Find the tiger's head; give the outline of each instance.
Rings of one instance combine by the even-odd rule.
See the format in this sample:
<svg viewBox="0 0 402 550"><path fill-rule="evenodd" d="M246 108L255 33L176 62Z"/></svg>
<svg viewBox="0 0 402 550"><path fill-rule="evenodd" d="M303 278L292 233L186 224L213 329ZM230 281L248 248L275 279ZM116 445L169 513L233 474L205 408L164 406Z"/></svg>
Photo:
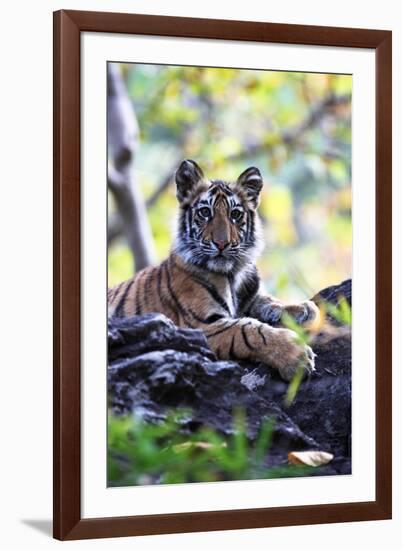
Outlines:
<svg viewBox="0 0 402 550"><path fill-rule="evenodd" d="M263 182L260 172L257 168L251 167L244 171L233 184L218 180L207 180L199 166L193 160L184 160L176 172L177 199L180 205L179 222L174 250L186 263L211 272L223 274L234 274L247 264L252 262L261 248L261 242L259 236L259 221L256 211Z"/></svg>

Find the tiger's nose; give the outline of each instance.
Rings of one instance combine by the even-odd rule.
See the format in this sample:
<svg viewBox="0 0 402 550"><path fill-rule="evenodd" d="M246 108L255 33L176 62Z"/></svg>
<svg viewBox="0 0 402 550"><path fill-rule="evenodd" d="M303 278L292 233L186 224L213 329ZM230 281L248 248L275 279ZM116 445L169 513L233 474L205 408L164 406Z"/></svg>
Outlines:
<svg viewBox="0 0 402 550"><path fill-rule="evenodd" d="M215 246L217 247L219 251L223 251L228 245L229 243L228 241L218 240L214 239L213 241Z"/></svg>

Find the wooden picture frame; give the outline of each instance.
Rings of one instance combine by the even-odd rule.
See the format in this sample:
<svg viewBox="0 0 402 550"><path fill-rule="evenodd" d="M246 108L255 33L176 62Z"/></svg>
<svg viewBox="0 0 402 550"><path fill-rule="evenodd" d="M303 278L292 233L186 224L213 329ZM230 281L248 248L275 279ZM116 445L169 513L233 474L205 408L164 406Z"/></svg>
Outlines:
<svg viewBox="0 0 402 550"><path fill-rule="evenodd" d="M269 23L62 10L54 13L54 536L60 540L171 533L387 519L391 518L392 501L391 424L391 311L392 306L391 281L391 92L392 36L390 31L308 26ZM81 351L80 328L81 303L80 284L81 248L80 207L80 34L86 32L117 33L310 45L375 49L376 64L376 391L376 501L269 508L225 510L220 511L82 519L80 499L81 485L80 458L81 418L80 395L80 361Z"/></svg>

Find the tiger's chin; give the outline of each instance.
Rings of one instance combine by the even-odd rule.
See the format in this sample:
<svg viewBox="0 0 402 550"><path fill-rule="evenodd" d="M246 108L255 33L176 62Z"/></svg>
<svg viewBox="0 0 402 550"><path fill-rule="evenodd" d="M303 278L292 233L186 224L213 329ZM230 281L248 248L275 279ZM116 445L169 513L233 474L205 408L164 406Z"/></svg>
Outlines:
<svg viewBox="0 0 402 550"><path fill-rule="evenodd" d="M207 270L214 273L225 274L232 272L235 266L235 262L222 256L217 256L210 259L206 262Z"/></svg>

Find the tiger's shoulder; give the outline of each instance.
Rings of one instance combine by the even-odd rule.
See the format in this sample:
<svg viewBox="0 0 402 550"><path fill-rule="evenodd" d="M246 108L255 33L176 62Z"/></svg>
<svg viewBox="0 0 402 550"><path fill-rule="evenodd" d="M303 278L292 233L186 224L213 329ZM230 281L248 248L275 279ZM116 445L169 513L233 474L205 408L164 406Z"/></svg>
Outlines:
<svg viewBox="0 0 402 550"><path fill-rule="evenodd" d="M197 296L194 292L192 274L180 266L178 262L173 259L173 255L171 255L158 266L152 266L145 268L129 279L108 289L108 316L128 317L153 312L163 313L177 324L187 324L182 320L187 318L187 312L192 304L197 305Z"/></svg>

